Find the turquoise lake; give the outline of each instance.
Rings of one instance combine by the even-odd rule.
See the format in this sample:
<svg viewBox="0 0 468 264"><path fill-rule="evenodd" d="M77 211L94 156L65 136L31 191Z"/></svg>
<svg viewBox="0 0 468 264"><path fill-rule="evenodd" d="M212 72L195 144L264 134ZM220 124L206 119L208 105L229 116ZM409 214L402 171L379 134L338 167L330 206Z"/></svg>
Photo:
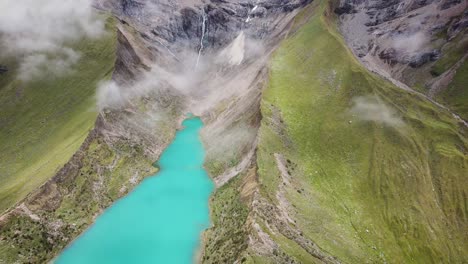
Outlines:
<svg viewBox="0 0 468 264"><path fill-rule="evenodd" d="M158 163L160 170L155 176L146 179L130 193L125 197L119 200L98 217L95 223L75 241L56 259L55 263L62 264L75 263L79 264L106 263L175 263L179 264L195 262L196 253L199 248L201 232L210 226L208 198L215 187L203 167L205 152L198 133L203 126L201 119L195 117L186 119L183 123L184 128L176 133L175 139L162 154Z"/></svg>

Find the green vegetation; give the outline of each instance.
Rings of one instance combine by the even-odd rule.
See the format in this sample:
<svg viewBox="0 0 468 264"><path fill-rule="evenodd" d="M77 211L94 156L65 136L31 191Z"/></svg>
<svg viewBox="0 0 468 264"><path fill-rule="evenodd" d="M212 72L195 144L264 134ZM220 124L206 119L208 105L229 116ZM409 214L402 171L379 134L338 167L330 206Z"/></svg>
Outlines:
<svg viewBox="0 0 468 264"><path fill-rule="evenodd" d="M0 220L0 263L45 263L53 258L90 225L100 213L116 200L131 191L143 178L154 174L158 170L153 167L154 152L149 153L148 149L156 151L168 144L174 135L176 128L175 120L182 115L181 101L176 95L158 94L136 100L128 109L101 112L98 121L98 127L92 130L96 117L94 96L97 82L111 76L115 62L117 37L116 20L109 18L107 25L109 33L100 39L83 41L75 44L74 49L81 53L81 58L71 75L49 79L36 80L23 84L15 79L14 71L10 71L2 81L0 91L0 102L9 101L3 96L12 96L18 87L26 87L20 92L24 102L18 99L16 105L0 105L1 110L10 111L8 115L0 112L1 121L10 122L17 120L23 122L7 128L0 127L0 148L8 150L17 143L22 145L13 150L27 158L18 159L18 167L8 165L10 175L4 179L19 187L26 180L32 183L18 190L0 187L0 195L8 197L9 201L3 200L6 208L30 192L22 205ZM0 153L0 164L2 168L10 155ZM159 119L155 120L154 104L165 105L164 109L157 109ZM47 180L60 168L64 168L53 179ZM32 166L37 163L45 165L39 170ZM151 129L151 135L142 136L146 129ZM104 133L112 129L115 134L110 136ZM35 171L34 178L24 172ZM40 127L33 117L43 121ZM43 141L31 141L39 136ZM23 128L33 134L22 132ZM148 120L154 120L153 124L148 124ZM11 142L2 141L8 137ZM25 136L25 143L20 139ZM21 135L12 135L13 132ZM13 69L9 63L9 69Z"/></svg>
<svg viewBox="0 0 468 264"><path fill-rule="evenodd" d="M220 155L216 156L212 155L207 157L207 161L205 162L205 166L210 175L219 175L221 174L228 169L235 166L236 165L241 161L240 158L240 151L234 152L235 151L227 153L226 157Z"/></svg>
<svg viewBox="0 0 468 264"><path fill-rule="evenodd" d="M448 70L463 57L468 49L468 38L466 34L468 30L465 29L464 32L460 32L456 38L452 40L446 45L442 48L442 56L431 68L431 72L434 76L438 76Z"/></svg>
<svg viewBox="0 0 468 264"><path fill-rule="evenodd" d="M26 82L16 79L18 64L14 59L7 59L6 65L10 70L0 77L0 179L2 183L0 187L0 213L20 200L43 183L53 175L63 166L78 149L92 128L96 119L95 102L94 98L96 86L99 81L110 77L113 71L116 49L116 33L115 22L113 18L108 18L106 26L108 33L98 39L85 39L73 44L73 49L81 53L81 58L73 68L73 72L62 76L45 76Z"/></svg>
<svg viewBox="0 0 468 264"><path fill-rule="evenodd" d="M49 181L43 186L36 190L25 200L24 205L34 213L29 215L28 210L16 213L6 220L0 222L0 263L44 263L52 259L91 224L99 214L116 200L128 193L144 178L155 174L157 170L153 165L154 160L147 156L144 150L150 145L147 141L139 141L139 137L133 138L120 137L112 138L101 135L102 129L94 129L85 140L80 149L73 157L59 176ZM173 137L177 126L173 121L182 115L182 110L176 99L172 99L173 104L158 112L161 119L155 120L154 133L155 137L148 140L160 147L167 145ZM135 103L135 111L131 113L124 111L114 111L103 113L101 118L105 119L106 123L119 127L126 132L138 133L138 127L130 126L129 121L145 117L148 112L139 112L138 109L148 109L156 102L144 98Z"/></svg>
<svg viewBox="0 0 468 264"><path fill-rule="evenodd" d="M144 157L139 146L129 147L126 142L117 143L113 149L101 139L92 139L85 149L81 161L81 167L75 171L71 170L61 183L55 186L64 197L43 197L39 200L29 201L33 204L27 204L30 208L41 207L37 214L38 220L34 220L26 215L15 215L5 224L0 226L0 263L44 263L56 256L66 245L80 234L93 222L95 217L116 200L132 189L134 185L144 177L154 174L156 170L151 166L152 162ZM57 208L48 208L47 203L51 201L58 203ZM130 180L135 175L141 175L136 179Z"/></svg>
<svg viewBox="0 0 468 264"><path fill-rule="evenodd" d="M278 203L276 195L280 181L279 172L273 153L280 153L298 167L290 173L294 181L284 189L298 227L306 237L318 244L323 250L347 263L462 263L468 261L466 233L468 229L467 218L468 163L466 130L446 111L437 107L420 96L400 89L363 68L350 53L336 29L327 1L322 1L310 19L301 29L285 40L275 54L272 62L269 85L264 93L261 109L263 118L260 130L260 139L257 156L259 178L262 194L274 203ZM400 120L401 125L378 120L364 121L358 114L350 112L355 98L375 96L384 104L395 111L393 118ZM294 241L280 236L271 236L289 255L300 251ZM298 186L305 190L297 193Z"/></svg>
<svg viewBox="0 0 468 264"><path fill-rule="evenodd" d="M212 197L210 202L211 216L213 227L207 230L204 234L205 245L204 250L203 263L234 263L247 247L248 235L245 225L248 213L248 208L241 198L241 182L245 177L245 175L240 175L229 182L216 191Z"/></svg>
<svg viewBox="0 0 468 264"><path fill-rule="evenodd" d="M440 100L444 103L448 105L452 110L461 116L464 120L468 120L468 84L468 61L465 61L458 69L452 81L444 91L437 95Z"/></svg>

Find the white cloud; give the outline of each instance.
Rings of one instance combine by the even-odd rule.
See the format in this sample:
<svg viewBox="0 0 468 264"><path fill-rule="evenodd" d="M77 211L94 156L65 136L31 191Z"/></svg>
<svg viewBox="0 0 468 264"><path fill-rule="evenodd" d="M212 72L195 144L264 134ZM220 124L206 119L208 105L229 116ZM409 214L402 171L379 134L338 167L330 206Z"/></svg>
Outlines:
<svg viewBox="0 0 468 264"><path fill-rule="evenodd" d="M224 71L227 67L235 67L249 60L257 59L264 54L265 49L260 41L252 40L248 38L241 32L235 40L224 49L218 52L208 52L201 57L198 65L195 69L196 62L198 55L197 51L189 50L184 49L175 54L178 59L176 68L171 69L167 69L160 65L156 64L151 65L151 69L140 74L133 80L128 83L120 85L113 81L102 82L98 87L97 92L97 108L100 111L106 108L111 109L117 109L128 106L134 100L148 95L152 92L162 88L167 88L174 89L177 94L187 98L188 107L196 112L200 111L200 104L202 109L207 109L217 106L222 98L227 98L239 91L239 85L249 85L253 80L257 74L246 74L241 78L234 80L231 75L225 75ZM197 105L196 109L191 108L193 105Z"/></svg>
<svg viewBox="0 0 468 264"><path fill-rule="evenodd" d="M363 96L361 97L357 97L353 99L353 104L350 113L360 119L366 121L371 121L391 126L402 126L404 123L398 115L397 115L395 110L388 106L384 103L376 96Z"/></svg>
<svg viewBox="0 0 468 264"><path fill-rule="evenodd" d="M64 49L56 53L54 57L51 57L44 54L38 53L34 53L26 56L22 61L19 68L18 78L25 81L28 81L34 78L39 77L50 74L54 76L67 74L72 71L72 66L80 59L80 55L73 50L68 48L64 48Z"/></svg>
<svg viewBox="0 0 468 264"><path fill-rule="evenodd" d="M429 43L429 38L424 32L420 31L413 34L407 35L400 35L393 37L392 41L393 47L399 50L401 50L407 53L411 54L419 51L426 46L427 43Z"/></svg>
<svg viewBox="0 0 468 264"><path fill-rule="evenodd" d="M97 90L97 106L99 111L100 111L106 108L113 109L119 109L134 100L146 96L151 92L161 88L162 84L161 81L170 80L171 76L156 65L154 65L150 71L144 73L132 83L127 85L120 85L113 81L104 81L99 84Z"/></svg>
<svg viewBox="0 0 468 264"><path fill-rule="evenodd" d="M105 108L116 109L124 107L133 100L146 96L155 91L164 87L177 90L179 94L187 95L193 92L194 89L198 87L196 85L201 72L194 71L193 68L185 69L178 69L181 71L176 73L168 71L156 64L153 64L150 71L146 71L140 74L135 80L128 84L124 85L119 85L114 81L101 82L98 86L97 93L97 105L99 112ZM190 56L188 52L185 57L187 61L192 62L193 56ZM194 65L189 63L183 63L180 65Z"/></svg>
<svg viewBox="0 0 468 264"><path fill-rule="evenodd" d="M245 47L245 36L244 32L241 32L238 36L232 43L222 50L218 56L218 60L225 61L234 66L239 65L241 64L244 59Z"/></svg>
<svg viewBox="0 0 468 264"><path fill-rule="evenodd" d="M229 129L215 135L211 134L209 136L205 141L209 143L207 147L207 159L216 159L220 160L222 158L226 162L233 158L236 154L241 152L245 148L246 144L251 144L254 140L258 131L255 128L247 126L241 125L242 126L233 127Z"/></svg>
<svg viewBox="0 0 468 264"><path fill-rule="evenodd" d="M85 37L97 37L104 33L104 22L97 17L91 6L91 0L0 0L0 40L4 55L20 56L24 59L20 63L20 78L28 79L45 71L56 74L63 74L69 72L71 66L78 61L79 55L68 46L69 42L77 41Z"/></svg>

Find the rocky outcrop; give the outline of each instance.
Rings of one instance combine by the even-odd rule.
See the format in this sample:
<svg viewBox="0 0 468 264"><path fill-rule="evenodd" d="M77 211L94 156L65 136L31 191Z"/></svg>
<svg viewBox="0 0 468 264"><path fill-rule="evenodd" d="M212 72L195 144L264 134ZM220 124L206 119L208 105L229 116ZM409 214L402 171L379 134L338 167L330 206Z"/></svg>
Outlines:
<svg viewBox="0 0 468 264"><path fill-rule="evenodd" d="M408 65L413 68L417 68L420 67L429 62L432 62L438 60L440 56L440 51L438 50L434 50L427 52L419 53L413 56L409 59L409 61Z"/></svg>
<svg viewBox="0 0 468 264"><path fill-rule="evenodd" d="M364 58L369 61L373 61L386 70L397 79L405 81L404 70L406 65L416 68L438 60L443 46L459 34L465 34L466 24L466 11L467 5L466 1L438 0L396 0L386 1L380 0L368 1L342 0L335 9L335 13L340 15L342 31L351 47L359 57ZM437 36L446 34L445 38Z"/></svg>
<svg viewBox="0 0 468 264"><path fill-rule="evenodd" d="M95 4L98 8L110 10L121 19L131 21L140 34L151 43L166 46L175 54L186 49L197 51L202 43L209 50L220 49L232 41L241 30L249 37L259 39L267 38L275 28L277 18L293 11L308 4L312 0L296 0L292 1L280 0L269 1L261 0L254 3L248 0L228 1L221 1L213 0L205 4L198 1L172 1L164 0L156 1L150 4L142 1L128 0L114 1L100 0ZM204 18L206 23L205 32L201 31Z"/></svg>
<svg viewBox="0 0 468 264"><path fill-rule="evenodd" d="M438 96L433 92L442 93L451 83L455 66L460 67L459 61L468 54L467 48L468 38L468 2L455 0L393 0L389 1L377 0L368 1L356 0L341 0L334 9L340 20L340 28L347 42L355 54L369 70L376 72L395 83L404 84L399 86L407 90L416 87L424 94L434 99ZM451 105L440 98L439 103Z"/></svg>
<svg viewBox="0 0 468 264"><path fill-rule="evenodd" d="M0 74L2 74L8 71L8 68L6 66L0 65Z"/></svg>
<svg viewBox="0 0 468 264"><path fill-rule="evenodd" d="M463 0L446 0L445 2L444 0L440 7L441 10L444 10L452 7L462 3Z"/></svg>

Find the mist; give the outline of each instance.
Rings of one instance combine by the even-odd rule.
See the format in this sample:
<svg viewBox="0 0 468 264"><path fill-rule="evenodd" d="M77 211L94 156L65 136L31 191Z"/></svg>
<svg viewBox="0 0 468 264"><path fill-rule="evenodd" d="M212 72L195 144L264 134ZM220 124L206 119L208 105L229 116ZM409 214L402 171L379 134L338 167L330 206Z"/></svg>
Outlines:
<svg viewBox="0 0 468 264"><path fill-rule="evenodd" d="M140 99L147 98L152 98L161 94L178 97L183 114L190 112L198 116L208 116L215 111L219 111L225 103L235 98L240 98L254 102L256 98L247 98L251 87L257 77L259 69L264 64L267 52L261 41L249 39L243 32L238 32L236 38L220 50L206 50L197 64L198 50L184 50L176 53L177 60L167 63L173 56L162 47L161 51L167 56L161 59L167 66L154 62L149 70L145 70L131 82L114 80L100 83L97 92L97 107L99 111L110 109L127 109L132 112ZM226 117L228 121L218 122L214 120L202 135L205 143L207 160L225 168L233 166L243 154L249 151L249 147L253 145L257 134L257 128L248 124L241 124L230 117ZM136 115L132 115L131 126L139 127L141 122L154 122L153 117L145 116L146 120L134 119ZM166 108L157 101L151 101L152 108L157 112L162 112ZM232 124L226 129L226 122ZM230 111L228 107L222 111Z"/></svg>
<svg viewBox="0 0 468 264"><path fill-rule="evenodd" d="M209 139L207 137L205 141L209 140L209 144L207 144L207 160L216 160L227 164L237 157L234 156L241 154L246 147L253 142L257 134L257 129L246 125L242 125L230 128L222 133L215 135L210 134Z"/></svg>
<svg viewBox="0 0 468 264"><path fill-rule="evenodd" d="M362 96L353 98L352 102L352 106L350 110L350 114L359 119L365 121L370 121L386 125L393 127L399 127L404 125L403 120L397 115L396 111L384 103L379 97L375 96Z"/></svg>
<svg viewBox="0 0 468 264"><path fill-rule="evenodd" d="M37 54L32 54L25 57L20 65L18 74L18 78L24 81L28 81L32 79L38 78L44 75L60 76L61 75L69 74L73 71L72 66L77 63L81 55L73 50L68 48L63 48L57 53L53 57L48 55L39 53Z"/></svg>
<svg viewBox="0 0 468 264"><path fill-rule="evenodd" d="M149 70L145 70L131 82L124 84L119 84L115 81L106 81L99 83L97 91L97 107L99 111L106 108L117 109L127 106L133 101L146 96L155 91L162 89L172 89L179 95L184 96L189 104L185 107L198 114L213 107L225 98L227 98L240 91L239 86L248 84L255 77L256 73L251 76L238 76L232 73L241 74L245 63L254 61L263 54L264 48L260 42L248 39L243 32L239 32L238 36L224 48L218 51L208 50L201 57L197 65L198 54L196 50L183 50L175 54L178 59L174 62L173 67L164 67L156 62L151 65ZM173 54L165 54L170 58ZM199 112L200 107L204 109Z"/></svg>
<svg viewBox="0 0 468 264"><path fill-rule="evenodd" d="M19 74L18 78L26 81L44 74L60 75L69 73L74 65L80 58L79 52L73 49L69 44L80 40L85 37L94 38L104 35L104 22L94 11L91 5L91 0L1 0L0 5L0 44L3 50L3 56L14 56L20 58Z"/></svg>
<svg viewBox="0 0 468 264"><path fill-rule="evenodd" d="M402 35L404 34L394 36L392 40L393 40L392 46L398 50L402 51L405 53L410 54L410 55L419 51L424 48L428 44L430 39L429 38L424 32L420 31L409 35Z"/></svg>
<svg viewBox="0 0 468 264"><path fill-rule="evenodd" d="M106 109L119 109L132 104L132 102L149 95L154 92L163 89L172 89L177 92L177 94L188 96L198 79L198 75L193 71L183 71L176 73L163 68L157 64L153 64L150 70L142 73L137 77L137 79L127 84L119 84L113 80L99 82L96 95L97 99L97 107L99 111Z"/></svg>

